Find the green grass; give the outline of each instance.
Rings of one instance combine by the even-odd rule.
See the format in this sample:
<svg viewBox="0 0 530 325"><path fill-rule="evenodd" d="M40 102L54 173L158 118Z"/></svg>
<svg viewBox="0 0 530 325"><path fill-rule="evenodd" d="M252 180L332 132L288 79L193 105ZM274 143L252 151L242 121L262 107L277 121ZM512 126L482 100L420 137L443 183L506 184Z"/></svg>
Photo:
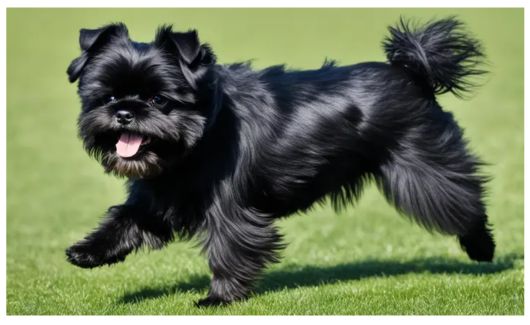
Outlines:
<svg viewBox="0 0 530 325"><path fill-rule="evenodd" d="M7 68L7 314L523 314L523 9L468 10L464 9L389 10L355 9L316 10L183 10L9 9L7 20ZM448 95L440 97L441 104L455 114L475 152L490 164L484 170L494 178L488 185L488 208L498 245L497 255L493 264L480 264L469 261L454 239L428 233L398 215L371 185L357 205L337 214L328 206L317 207L305 215L297 215L279 223L288 244L282 262L268 269L251 299L222 308L196 309L192 303L207 293L209 273L206 262L194 243L175 242L162 251L142 252L128 257L126 263L92 270L79 269L65 262L64 249L94 227L107 207L125 199L123 181L103 174L101 167L84 153L76 133L76 118L79 108L74 85L68 84L65 71L71 59L78 55L78 29L84 27L95 27L111 21L123 21L128 24L132 37L144 41L150 40L157 25L173 22L177 29L198 28L202 39L211 43L222 63L253 58L257 68L285 62L291 67L316 68L328 57L345 64L384 59L380 44L387 25L396 22L401 14L422 19L458 14L485 46L491 72L486 83L470 100L462 101Z"/></svg>

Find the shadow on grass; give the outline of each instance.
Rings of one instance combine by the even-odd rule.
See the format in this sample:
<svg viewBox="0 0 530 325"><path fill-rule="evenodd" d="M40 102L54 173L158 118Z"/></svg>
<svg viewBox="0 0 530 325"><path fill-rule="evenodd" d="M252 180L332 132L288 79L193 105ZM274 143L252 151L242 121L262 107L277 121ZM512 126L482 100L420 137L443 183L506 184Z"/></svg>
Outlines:
<svg viewBox="0 0 530 325"><path fill-rule="evenodd" d="M356 263L342 264L331 266L308 266L290 265L278 270L267 272L254 291L257 294L265 292L307 286L315 286L325 284L331 284L343 281L357 280L369 277L375 277L399 275L411 273L454 274L461 274L476 275L496 273L512 268L516 260L523 259L523 255L508 255L495 259L494 263L484 263L466 262L442 258L429 258L404 261L382 260L367 260ZM119 302L124 304L137 303L147 299L152 299L181 292L201 292L207 289L209 285L209 277L205 275L191 277L188 281L167 286L148 288L125 294Z"/></svg>

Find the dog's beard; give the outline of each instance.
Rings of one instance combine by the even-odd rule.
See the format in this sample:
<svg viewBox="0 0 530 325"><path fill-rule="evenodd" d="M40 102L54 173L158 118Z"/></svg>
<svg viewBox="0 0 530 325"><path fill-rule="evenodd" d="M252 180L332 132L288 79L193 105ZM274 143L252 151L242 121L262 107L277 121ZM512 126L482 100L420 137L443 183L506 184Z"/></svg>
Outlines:
<svg viewBox="0 0 530 325"><path fill-rule="evenodd" d="M83 140L85 148L89 154L97 159L102 165L106 171L120 177L139 178L150 178L158 175L170 164L174 161L181 151L177 143L172 144L149 136L127 131L108 131L89 135L86 135ZM141 140L134 140L142 143L124 143L123 138L130 138L135 136ZM119 148L127 145L130 148Z"/></svg>
<svg viewBox="0 0 530 325"><path fill-rule="evenodd" d="M108 152L102 156L101 162L104 167L106 172L115 174L116 176L120 176L132 178L150 178L162 173L164 161L155 153L150 151L140 154L142 155L141 159L125 159L118 156L117 154Z"/></svg>
<svg viewBox="0 0 530 325"><path fill-rule="evenodd" d="M79 129L86 151L100 162L106 171L120 177L139 178L151 178L160 174L170 166L183 157L194 145L202 135L205 120L202 116L188 112L182 112L176 111L172 114L167 115L150 110L150 114L128 126L121 126L115 122L110 110L101 107L81 114L79 121Z"/></svg>

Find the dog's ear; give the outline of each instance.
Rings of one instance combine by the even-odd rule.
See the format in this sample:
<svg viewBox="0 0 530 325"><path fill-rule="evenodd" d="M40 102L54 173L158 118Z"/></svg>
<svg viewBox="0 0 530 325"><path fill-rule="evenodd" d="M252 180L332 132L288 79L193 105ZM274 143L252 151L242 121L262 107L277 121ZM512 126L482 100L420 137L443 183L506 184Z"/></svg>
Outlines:
<svg viewBox="0 0 530 325"><path fill-rule="evenodd" d="M112 39L112 37L122 37L126 39L128 38L128 32L126 26L122 24L110 24L97 29L80 29L79 42L82 52L80 56L72 61L67 70L68 77L70 82L74 82L78 79L90 56L97 52L101 47Z"/></svg>
<svg viewBox="0 0 530 325"><path fill-rule="evenodd" d="M193 88L196 88L197 81L204 73L206 67L215 63L216 58L208 44L201 44L196 30L191 30L187 32L173 32L171 26L163 26L158 29L154 43L156 47L163 48L172 53L177 54L183 74L186 79Z"/></svg>

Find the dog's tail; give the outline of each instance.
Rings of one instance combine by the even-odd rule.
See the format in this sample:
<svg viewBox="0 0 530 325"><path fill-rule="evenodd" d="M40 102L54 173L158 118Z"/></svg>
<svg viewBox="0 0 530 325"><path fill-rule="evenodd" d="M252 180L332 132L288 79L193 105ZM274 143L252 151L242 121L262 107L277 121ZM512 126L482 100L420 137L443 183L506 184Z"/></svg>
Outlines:
<svg viewBox="0 0 530 325"><path fill-rule="evenodd" d="M480 43L465 32L463 24L453 17L430 22L423 26L415 26L402 18L397 26L389 28L390 36L386 37L383 44L388 61L393 65L401 66L418 78L435 94L450 92L460 97L476 85L467 78L474 76L481 75L487 71L478 68L483 62L484 55Z"/></svg>

